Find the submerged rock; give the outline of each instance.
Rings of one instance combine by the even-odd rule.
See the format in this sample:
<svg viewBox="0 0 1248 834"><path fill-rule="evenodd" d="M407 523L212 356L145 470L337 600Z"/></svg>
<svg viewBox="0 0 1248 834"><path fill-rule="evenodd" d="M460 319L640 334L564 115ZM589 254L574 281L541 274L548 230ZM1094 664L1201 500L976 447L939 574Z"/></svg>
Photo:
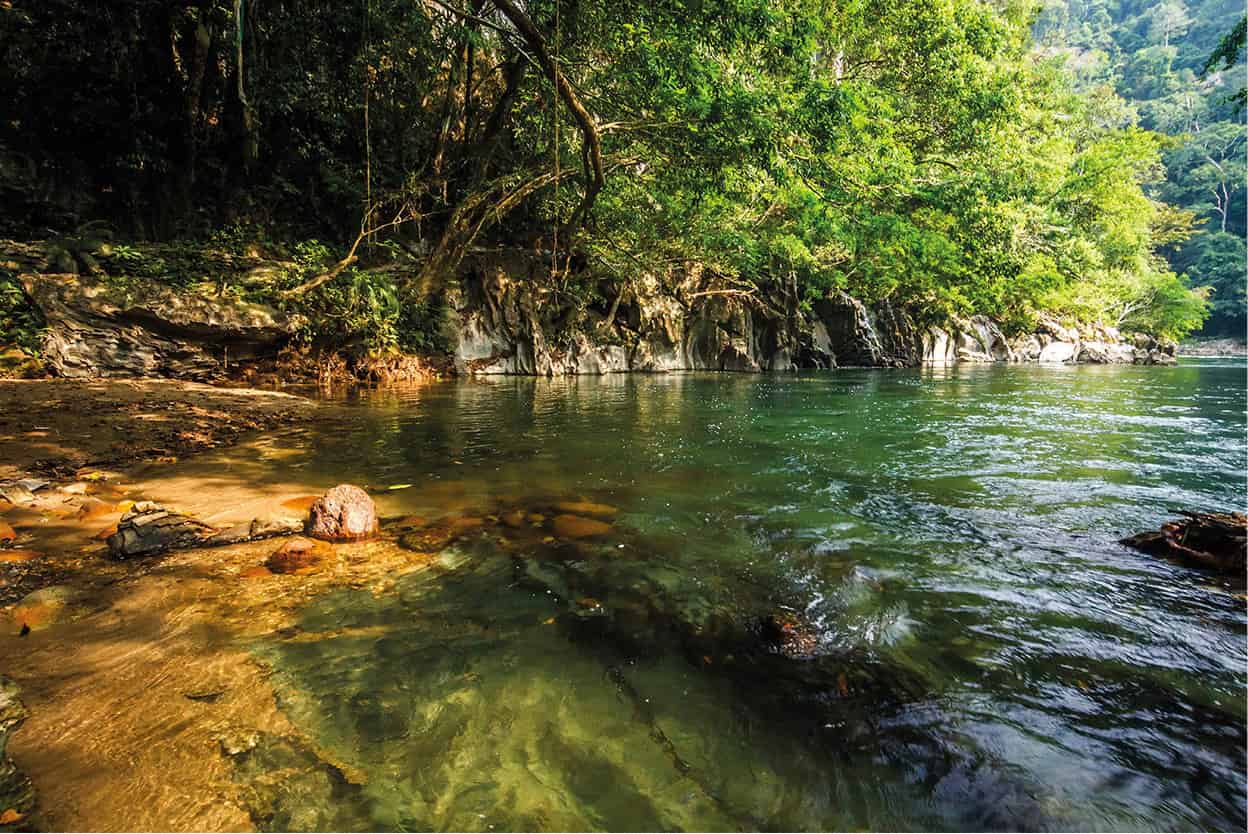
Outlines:
<svg viewBox="0 0 1248 834"><path fill-rule="evenodd" d="M202 542L202 546L218 546L300 533L304 527L304 522L298 518L258 518L232 526L214 533Z"/></svg>
<svg viewBox="0 0 1248 834"><path fill-rule="evenodd" d="M763 644L779 654L795 658L814 656L819 644L819 637L816 629L811 623L800 617L789 613L779 613L768 615L759 619L754 630Z"/></svg>
<svg viewBox="0 0 1248 834"><path fill-rule="evenodd" d="M1153 555L1176 558L1226 574L1243 576L1248 570L1248 517L1240 513L1200 513L1188 512L1185 519L1164 523L1158 531L1151 531L1122 539L1120 543Z"/></svg>
<svg viewBox="0 0 1248 834"><path fill-rule="evenodd" d="M363 489L353 485L343 484L335 487L312 504L305 531L308 536L328 541L351 541L370 538L379 532L379 522L374 502Z"/></svg>
<svg viewBox="0 0 1248 834"><path fill-rule="evenodd" d="M127 510L114 530L102 532L113 558L121 559L197 547L214 547L298 533L302 531L305 523L298 518L288 517L257 518L219 529L184 514L175 512L153 502L138 502Z"/></svg>
<svg viewBox="0 0 1248 834"><path fill-rule="evenodd" d="M28 711L20 699L17 684L0 674L0 829L18 822L33 808L35 797L34 789L29 779L23 775L6 755L6 749L9 736L28 718Z"/></svg>
<svg viewBox="0 0 1248 834"><path fill-rule="evenodd" d="M269 571L276 574L303 574L317 571L323 562L334 555L333 549L324 542L302 537L296 537L287 541L269 557L264 566Z"/></svg>
<svg viewBox="0 0 1248 834"><path fill-rule="evenodd" d="M618 508L604 504L586 501L562 501L554 504L554 508L561 513L584 516L589 516L608 519L614 517L618 512Z"/></svg>
<svg viewBox="0 0 1248 834"><path fill-rule="evenodd" d="M555 534L560 537L570 539L590 538L604 535L610 532L611 528L610 524L594 519L568 514L562 514L555 516L552 523Z"/></svg>
<svg viewBox="0 0 1248 834"><path fill-rule="evenodd" d="M54 585L32 592L24 597L10 610L9 615L12 627L17 632L37 631L63 621L72 615L75 603L78 599L78 594L66 585Z"/></svg>

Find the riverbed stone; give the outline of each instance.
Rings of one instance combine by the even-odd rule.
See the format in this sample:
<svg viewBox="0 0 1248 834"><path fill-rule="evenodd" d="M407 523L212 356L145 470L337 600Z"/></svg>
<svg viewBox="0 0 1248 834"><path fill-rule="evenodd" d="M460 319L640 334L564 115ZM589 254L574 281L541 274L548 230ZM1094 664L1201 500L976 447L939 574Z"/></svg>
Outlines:
<svg viewBox="0 0 1248 834"><path fill-rule="evenodd" d="M35 792L32 783L17 768L6 752L9 735L24 723L29 713L20 698L19 687L10 679L0 674L0 814L8 813L8 821L0 820L0 827L17 823L30 811L34 804Z"/></svg>
<svg viewBox="0 0 1248 834"><path fill-rule="evenodd" d="M562 513L608 519L613 517L620 511L616 507L600 503L585 501L562 501L555 504L554 508Z"/></svg>
<svg viewBox="0 0 1248 834"><path fill-rule="evenodd" d="M334 555L333 549L326 542L302 537L295 537L288 540L268 558L264 566L269 571L276 574L303 574L313 572L319 569L323 563Z"/></svg>
<svg viewBox="0 0 1248 834"><path fill-rule="evenodd" d="M1043 347L1037 361L1041 363L1065 363L1073 361L1076 357L1077 346L1074 342L1054 341Z"/></svg>
<svg viewBox="0 0 1248 834"><path fill-rule="evenodd" d="M115 559L123 559L201 545L216 532L212 527L186 515L171 511L153 502L139 502L124 514L115 532L107 539L110 555Z"/></svg>
<svg viewBox="0 0 1248 834"><path fill-rule="evenodd" d="M1240 513L1206 513L1186 512L1183 519L1163 523L1159 530L1146 532L1120 540L1122 544L1153 555L1175 558L1229 575L1241 576L1248 572L1248 517Z"/></svg>
<svg viewBox="0 0 1248 834"><path fill-rule="evenodd" d="M611 528L610 524L595 519L569 514L561 514L554 517L552 524L555 534L561 538L570 539L592 538L604 535L610 532Z"/></svg>
<svg viewBox="0 0 1248 834"><path fill-rule="evenodd" d="M352 541L370 538L379 532L379 522L374 502L364 490L354 485L342 484L333 488L312 504L305 531L309 536L327 541Z"/></svg>
<svg viewBox="0 0 1248 834"><path fill-rule="evenodd" d="M65 585L52 585L26 595L8 612L12 628L17 631L37 631L64 621L72 616L78 596L74 590Z"/></svg>

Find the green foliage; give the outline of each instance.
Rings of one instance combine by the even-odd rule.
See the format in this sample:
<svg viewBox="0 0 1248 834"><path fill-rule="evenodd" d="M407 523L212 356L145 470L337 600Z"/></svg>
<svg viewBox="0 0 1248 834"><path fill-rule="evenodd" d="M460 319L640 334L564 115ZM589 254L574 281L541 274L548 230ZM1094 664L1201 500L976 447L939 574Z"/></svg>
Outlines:
<svg viewBox="0 0 1248 834"><path fill-rule="evenodd" d="M39 354L44 322L38 310L30 301L15 275L9 270L0 267L0 344L17 346L33 356Z"/></svg>
<svg viewBox="0 0 1248 834"><path fill-rule="evenodd" d="M393 273L375 272L349 267L332 280L305 294L290 298L281 295L279 290L295 286L324 271L337 257L333 249L322 241L310 239L292 246L292 258L296 266L277 287L267 287L251 293L253 299L276 304L287 312L297 315L301 323L298 337L305 341L344 347L361 346L369 350L400 349L409 352L433 352L446 350L444 329L445 307L439 298L414 296L405 292Z"/></svg>
<svg viewBox="0 0 1248 834"><path fill-rule="evenodd" d="M1232 309L1233 299L1242 299L1246 266L1243 242L1248 233L1244 159L1248 128L1244 122L1242 73L1228 72L1238 61L1244 45L1243 3L1236 0L1117 0L1046 0L1035 27L1036 35L1049 51L1062 54L1070 65L1080 66L1079 89L1112 88L1129 100L1131 118L1140 125L1175 137L1162 149L1167 175L1147 189L1152 196L1194 213L1200 232L1187 241L1164 249L1172 268L1213 289L1211 313L1205 332L1243 336L1243 312ZM1174 296L1159 292L1157 304L1173 303ZM1223 236L1235 236L1241 243L1233 247ZM1190 316L1177 315L1177 320L1188 321Z"/></svg>
<svg viewBox="0 0 1248 834"><path fill-rule="evenodd" d="M430 271L453 272L468 245L548 249L558 239L560 255L584 265L559 279L559 303L574 311L608 303L626 286L699 268L715 290L747 293L790 311L840 288L863 297L914 303L935 314L987 313L1020 328L1047 304L1079 317L1146 321L1175 334L1198 323L1205 301L1173 272L1180 266L1199 283L1212 283L1211 261L1230 254L1173 236L1171 202L1231 235L1243 204L1240 127L1200 72L1233 0L1047 0L1039 10L1028 0L736 0L726 3L650 0L593 3L535 0L518 5L539 41L490 0L476 5L375 0L364 7L314 3L250 4L241 29L228 1L161 5L152 0L26 5L1 20L0 54L13 72L0 79L0 145L30 170L68 172L83 200L34 206L40 188L24 188L20 212L49 218L86 213L125 219L133 233L174 240L207 238L226 258L273 239L300 239L289 274L239 290L306 316L305 337L380 348L437 345L445 311L426 285L449 276L364 267L400 263L394 250L424 251ZM570 222L591 191L584 125L533 58L544 49L591 115L602 147L606 183L585 223ZM109 270L189 286L207 276L174 246L152 255L111 250ZM409 222L367 237L359 263L307 294L287 298L278 292L322 272L340 259L365 213L370 225L390 220L378 203ZM241 77L233 47L240 34L245 54ZM1157 130L1186 137L1168 144ZM80 142L86 125L98 141Z"/></svg>

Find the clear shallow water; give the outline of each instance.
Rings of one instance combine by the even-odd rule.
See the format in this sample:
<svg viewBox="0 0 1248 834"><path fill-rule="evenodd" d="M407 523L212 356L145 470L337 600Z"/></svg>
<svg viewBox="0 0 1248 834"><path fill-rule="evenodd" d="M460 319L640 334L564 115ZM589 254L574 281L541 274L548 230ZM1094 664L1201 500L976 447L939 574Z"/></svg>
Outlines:
<svg viewBox="0 0 1248 834"><path fill-rule="evenodd" d="M1243 510L1245 499L1245 366L1207 361L1168 368L971 367L917 371L854 371L796 376L679 375L459 383L358 395L342 423L286 438L281 462L311 482L415 485L383 496L385 513L484 520L439 555L436 569L402 576L388 591L342 590L318 598L304 610L298 629L256 642L284 712L355 779L291 779L265 793L259 818L272 828L727 830L952 828L1057 829L1245 828L1246 613L1242 592L1205 574L1125 549L1116 539L1157 525L1177 508ZM610 533L572 541L549 530L554 502L591 501L617 507ZM293 768L289 753L259 749L244 768ZM793 623L801 645L789 654L773 650L775 623ZM546 516L512 526L497 520L517 511Z"/></svg>

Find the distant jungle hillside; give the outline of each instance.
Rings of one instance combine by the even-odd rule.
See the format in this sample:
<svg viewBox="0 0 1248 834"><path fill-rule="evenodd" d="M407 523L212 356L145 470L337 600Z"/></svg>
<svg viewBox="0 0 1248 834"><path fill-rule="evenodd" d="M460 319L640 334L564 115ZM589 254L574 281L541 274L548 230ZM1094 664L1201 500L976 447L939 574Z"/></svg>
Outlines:
<svg viewBox="0 0 1248 834"><path fill-rule="evenodd" d="M1242 0L1046 0L1034 28L1038 46L1048 54L1064 54L1079 86L1089 96L1115 94L1126 104L1112 115L1120 125L1135 124L1174 138L1162 153L1167 178L1150 189L1158 199L1194 213L1201 232L1164 250L1173 269L1214 290L1206 333L1244 336L1246 324L1245 276L1248 211L1245 200L1245 160L1248 151L1243 92L1247 68L1237 59L1244 42L1243 22L1232 32L1236 17L1245 11ZM1225 40L1223 55L1214 56Z"/></svg>
<svg viewBox="0 0 1248 834"><path fill-rule="evenodd" d="M620 0L367 0L330 4L296 0L89 0L77 2L2 1L0 9L0 238L52 242L47 261L111 275L131 271L180 286L199 276L194 247L274 253L294 265L267 284L252 276L248 297L298 299L318 330L342 330L378 349L427 344L440 297L472 250L523 248L548 265L529 279L555 285L563 321L594 305L605 309L655 276L695 263L716 292L795 312L841 289L868 302L890 301L941 316L987 315L1009 330L1030 327L1041 313L1177 338L1208 325L1221 333L1243 329L1244 207L1243 116L1234 101L1239 45L1205 72L1205 64L1237 22L1238 0L1087 2L1008 0ZM32 325L16 275L0 266L0 343ZM138 242L172 244L178 258L145 258Z"/></svg>

